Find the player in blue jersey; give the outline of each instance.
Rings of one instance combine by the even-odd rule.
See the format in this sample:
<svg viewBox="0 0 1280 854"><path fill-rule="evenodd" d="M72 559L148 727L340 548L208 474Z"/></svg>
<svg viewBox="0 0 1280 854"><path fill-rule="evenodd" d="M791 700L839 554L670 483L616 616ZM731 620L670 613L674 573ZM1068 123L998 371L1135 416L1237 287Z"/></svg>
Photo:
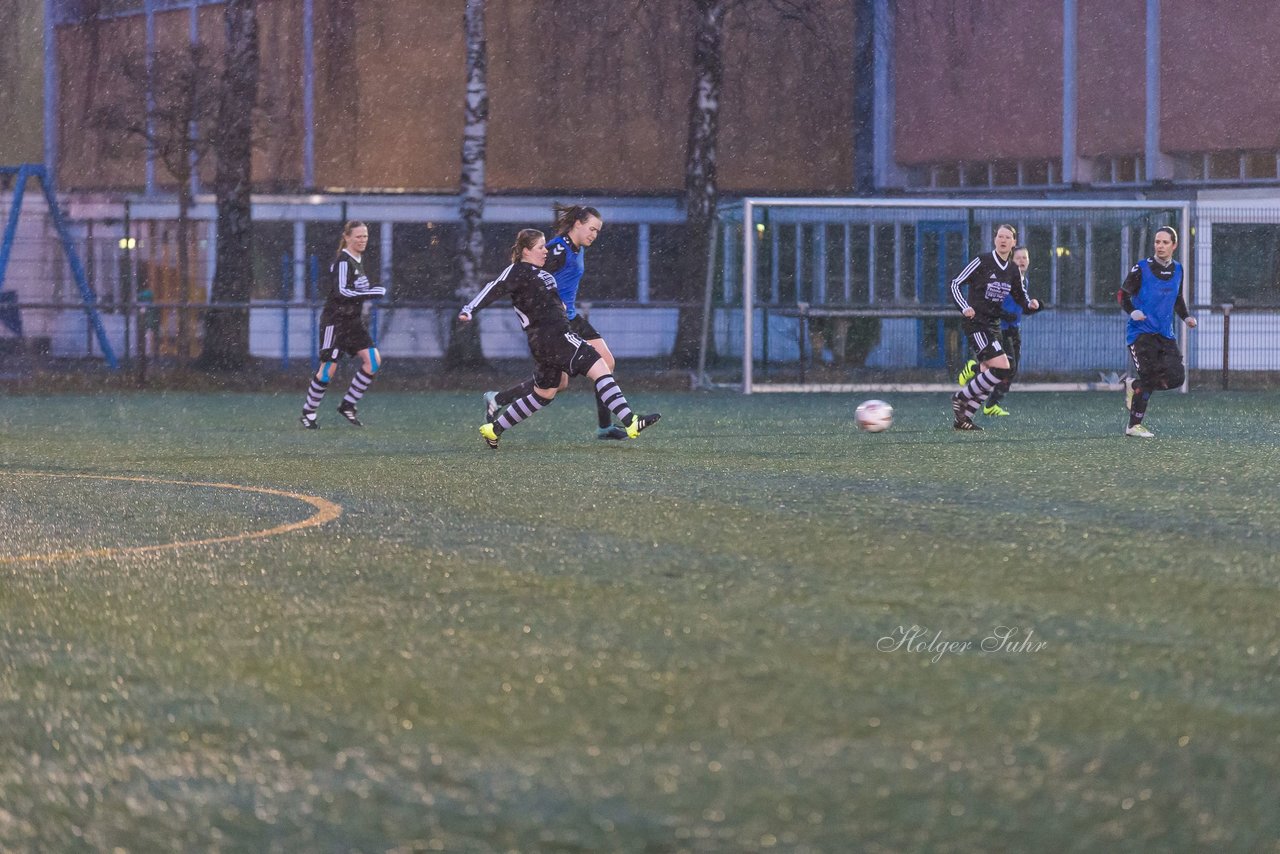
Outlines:
<svg viewBox="0 0 1280 854"><path fill-rule="evenodd" d="M1195 328L1198 322L1189 312L1184 300L1185 275L1183 266L1172 258L1179 238L1172 227L1157 228L1154 238L1154 255L1135 264L1116 295L1128 317L1126 325L1126 340L1137 374L1137 379L1126 379L1126 406L1130 414L1125 436L1153 439L1154 435L1143 423L1152 392L1180 387L1185 379L1185 369L1175 336L1174 317L1182 318L1188 328Z"/></svg>

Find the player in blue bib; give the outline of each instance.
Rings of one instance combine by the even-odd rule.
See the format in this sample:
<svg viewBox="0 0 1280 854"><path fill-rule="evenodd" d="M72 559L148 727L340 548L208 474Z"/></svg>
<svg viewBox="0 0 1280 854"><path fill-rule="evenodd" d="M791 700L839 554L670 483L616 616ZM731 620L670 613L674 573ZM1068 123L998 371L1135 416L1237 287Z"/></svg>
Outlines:
<svg viewBox="0 0 1280 854"><path fill-rule="evenodd" d="M615 358L601 335L578 308L577 299L580 283L585 270L585 250L594 243L604 225L597 208L580 205L556 205L554 209L557 236L548 242L548 258L544 268L555 277L573 332L596 350L612 372L615 365ZM613 422L611 412L597 400L597 438L605 440L619 440L627 438L624 430Z"/></svg>
<svg viewBox="0 0 1280 854"><path fill-rule="evenodd" d="M1179 239L1174 228L1166 226L1157 229L1154 239L1154 255L1135 264L1116 295L1128 317L1126 325L1126 340L1137 374L1137 379L1126 379L1126 406L1131 414L1124 434L1129 437L1151 438L1155 435L1143 424L1152 392L1180 387L1185 379L1184 363L1175 338L1174 316L1182 319L1189 328L1196 328L1197 320L1190 315L1184 300L1184 267L1172 258Z"/></svg>

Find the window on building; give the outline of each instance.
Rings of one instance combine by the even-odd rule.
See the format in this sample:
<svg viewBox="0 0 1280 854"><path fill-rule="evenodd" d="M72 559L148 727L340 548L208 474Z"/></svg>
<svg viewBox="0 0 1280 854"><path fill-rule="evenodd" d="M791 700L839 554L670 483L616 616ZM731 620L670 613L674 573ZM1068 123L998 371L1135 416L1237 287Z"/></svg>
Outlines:
<svg viewBox="0 0 1280 854"><path fill-rule="evenodd" d="M901 297L900 301L910 303L917 299L917 284L915 272L917 236L917 229L908 225L902 225L897 234L897 238L901 245L900 263L896 271ZM936 300L926 289L919 298L924 302L932 303ZM891 263L886 269L891 272L895 269Z"/></svg>
<svg viewBox="0 0 1280 854"><path fill-rule="evenodd" d="M251 298L255 300L293 300L293 224L289 222L273 221L256 221L254 225L253 253L254 283Z"/></svg>
<svg viewBox="0 0 1280 854"><path fill-rule="evenodd" d="M1137 158L1127 157L1115 157L1110 159L1110 175L1111 183L1126 184L1137 183L1141 177L1137 171Z"/></svg>
<svg viewBox="0 0 1280 854"><path fill-rule="evenodd" d="M456 263L457 242L460 232L458 223L395 223L392 229L392 296L396 301L458 302L456 291L459 278Z"/></svg>
<svg viewBox="0 0 1280 854"><path fill-rule="evenodd" d="M1093 304L1100 306L1115 306L1115 294L1127 270L1123 268L1121 256L1121 234L1119 229L1112 227L1095 227L1092 234L1092 248L1093 278L1091 294Z"/></svg>
<svg viewBox="0 0 1280 854"><path fill-rule="evenodd" d="M1262 152L1250 152L1245 155L1244 172L1244 177L1249 180L1271 180L1277 178L1277 154L1271 150Z"/></svg>
<svg viewBox="0 0 1280 854"><path fill-rule="evenodd" d="M1053 279L1054 259L1056 247L1051 226L1032 225L1020 230L1019 243L1027 247L1031 263L1028 272L1028 276L1031 293L1037 298L1050 302L1056 302L1053 292Z"/></svg>
<svg viewBox="0 0 1280 854"><path fill-rule="evenodd" d="M850 291L848 302L854 305L866 305L869 297L870 227L858 224L843 225L843 231L847 233L849 242L848 272ZM844 294L844 284L842 279L839 285L839 291L842 301ZM842 245L840 257L844 258Z"/></svg>
<svg viewBox="0 0 1280 854"><path fill-rule="evenodd" d="M1235 152L1214 152L1207 155L1207 173L1205 177L1209 180L1240 180L1240 155Z"/></svg>
<svg viewBox="0 0 1280 854"><path fill-rule="evenodd" d="M990 179L988 165L985 163L964 163L961 168L961 174L963 186L970 187L986 187L990 186Z"/></svg>
<svg viewBox="0 0 1280 854"><path fill-rule="evenodd" d="M685 296L681 291L678 268L681 243L685 229L682 225L655 225L650 226L650 253L649 258L650 280L650 300L657 302L678 300ZM757 269L765 273L757 276L757 300L761 302L768 301L769 239L767 227L757 242Z"/></svg>
<svg viewBox="0 0 1280 854"><path fill-rule="evenodd" d="M931 177L932 185L941 188L950 188L960 186L960 167L956 164L939 164L933 167Z"/></svg>
<svg viewBox="0 0 1280 854"><path fill-rule="evenodd" d="M793 222L782 225L773 224L772 228L776 229L776 243L771 244L777 251L776 264L779 302L784 305L793 304L800 298L797 293L796 261L797 229Z"/></svg>
<svg viewBox="0 0 1280 854"><path fill-rule="evenodd" d="M1019 163L1016 161L1002 161L994 164L993 173L993 183L998 186L1015 186L1019 184Z"/></svg>
<svg viewBox="0 0 1280 854"><path fill-rule="evenodd" d="M1057 241L1052 248L1052 256L1048 259L1052 265L1056 266L1057 292L1056 301L1066 305L1079 305L1084 303L1085 284L1084 280L1085 264L1084 226L1073 225L1057 228ZM1055 274L1051 267L1051 277Z"/></svg>
<svg viewBox="0 0 1280 854"><path fill-rule="evenodd" d="M638 240L637 226L633 224L621 224L613 225L607 223L585 258L586 268L581 291L583 301L632 300L637 298Z"/></svg>
<svg viewBox="0 0 1280 854"><path fill-rule="evenodd" d="M1217 303L1233 303L1239 305L1280 305L1280 225L1268 224L1216 224L1213 229L1212 264L1212 302Z"/></svg>
<svg viewBox="0 0 1280 854"><path fill-rule="evenodd" d="M1022 180L1025 185L1038 186L1049 185L1049 166L1048 161L1035 160L1023 163L1023 175Z"/></svg>

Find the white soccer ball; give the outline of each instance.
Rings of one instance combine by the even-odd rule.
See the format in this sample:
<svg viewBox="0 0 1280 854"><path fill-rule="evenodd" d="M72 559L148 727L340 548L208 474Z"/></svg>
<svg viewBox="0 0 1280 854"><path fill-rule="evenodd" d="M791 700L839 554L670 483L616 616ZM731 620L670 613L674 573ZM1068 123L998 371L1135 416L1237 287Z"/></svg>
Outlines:
<svg viewBox="0 0 1280 854"><path fill-rule="evenodd" d="M858 405L855 414L855 421L859 429L874 433L881 432L889 428L893 422L893 407L885 401L879 400L867 400Z"/></svg>

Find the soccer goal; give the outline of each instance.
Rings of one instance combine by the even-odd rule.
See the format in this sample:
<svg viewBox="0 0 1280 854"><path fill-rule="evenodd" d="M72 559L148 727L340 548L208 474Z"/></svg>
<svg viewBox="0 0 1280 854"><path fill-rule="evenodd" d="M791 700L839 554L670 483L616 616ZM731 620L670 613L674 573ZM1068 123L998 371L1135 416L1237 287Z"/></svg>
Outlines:
<svg viewBox="0 0 1280 854"><path fill-rule="evenodd" d="M889 199L746 198L739 208L722 214L713 343L722 370L740 355L742 391L868 391L889 392L954 390L956 373L969 356L959 313L949 297L949 283L976 254L991 250L994 231L1001 223L1013 224L1030 255L1029 292L1049 308L1022 319L1018 387L1024 390L1118 389L1129 362L1123 339L1124 318L1114 296L1131 265L1150 254L1154 230L1169 224L1188 237L1179 242L1180 259L1188 270L1190 208L1185 202L1057 201L974 199Z"/></svg>

